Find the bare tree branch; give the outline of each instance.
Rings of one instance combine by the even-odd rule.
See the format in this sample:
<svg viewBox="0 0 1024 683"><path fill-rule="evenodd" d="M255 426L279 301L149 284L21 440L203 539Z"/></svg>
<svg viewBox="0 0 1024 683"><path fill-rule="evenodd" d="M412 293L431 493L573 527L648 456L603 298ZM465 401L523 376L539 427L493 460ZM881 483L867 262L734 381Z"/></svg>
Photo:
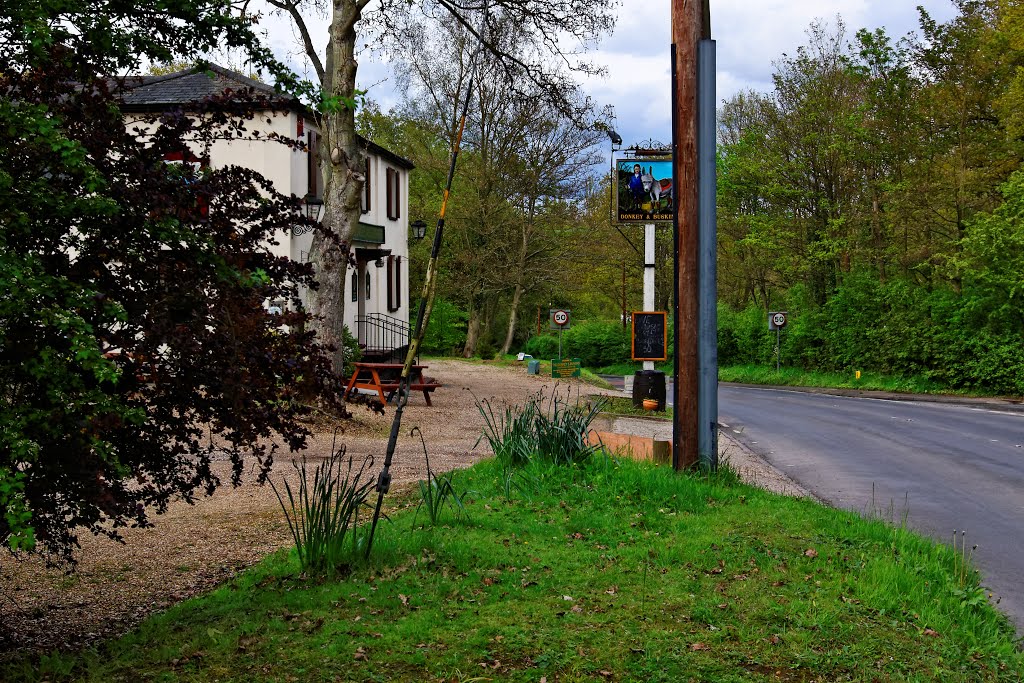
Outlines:
<svg viewBox="0 0 1024 683"><path fill-rule="evenodd" d="M302 38L306 54L310 59L322 88L324 84L324 68L321 60L312 42L309 31L301 14L296 3L290 0L266 0L269 4L288 13L292 19Z"/></svg>

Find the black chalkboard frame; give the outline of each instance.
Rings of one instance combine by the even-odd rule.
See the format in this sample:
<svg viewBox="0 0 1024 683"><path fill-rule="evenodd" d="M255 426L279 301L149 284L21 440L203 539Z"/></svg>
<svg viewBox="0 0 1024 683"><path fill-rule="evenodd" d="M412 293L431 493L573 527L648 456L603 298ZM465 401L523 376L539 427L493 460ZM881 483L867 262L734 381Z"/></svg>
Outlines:
<svg viewBox="0 0 1024 683"><path fill-rule="evenodd" d="M633 360L638 361L667 361L667 313L663 311L633 311L632 316L631 343L631 355ZM636 343L637 322L643 318L660 318L660 323L662 336L661 345L661 356L637 356Z"/></svg>

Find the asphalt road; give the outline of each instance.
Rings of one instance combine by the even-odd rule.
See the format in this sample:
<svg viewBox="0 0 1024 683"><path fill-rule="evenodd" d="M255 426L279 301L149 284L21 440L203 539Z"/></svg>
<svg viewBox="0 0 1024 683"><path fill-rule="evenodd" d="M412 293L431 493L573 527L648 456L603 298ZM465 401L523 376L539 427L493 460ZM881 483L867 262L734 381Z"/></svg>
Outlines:
<svg viewBox="0 0 1024 683"><path fill-rule="evenodd" d="M1001 598L1000 606L1024 631L1024 413L994 410L987 407L842 397L780 389L753 388L722 385L719 390L719 420L724 429L767 459L771 464L832 505L865 513L881 514L899 523L905 514L910 527L948 544L954 530L965 531L968 547L977 543L974 559L983 575L983 584Z"/></svg>

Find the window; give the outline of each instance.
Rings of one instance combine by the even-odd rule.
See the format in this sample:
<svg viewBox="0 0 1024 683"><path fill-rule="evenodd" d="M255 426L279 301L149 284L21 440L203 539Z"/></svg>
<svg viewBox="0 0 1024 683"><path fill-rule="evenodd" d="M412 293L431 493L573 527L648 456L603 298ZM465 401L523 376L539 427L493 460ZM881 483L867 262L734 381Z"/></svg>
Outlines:
<svg viewBox="0 0 1024 683"><path fill-rule="evenodd" d="M389 311L393 312L397 310L401 307L401 256L392 256L390 254L387 258L387 304Z"/></svg>
<svg viewBox="0 0 1024 683"><path fill-rule="evenodd" d="M363 197L362 198L361 207L362 213L369 213L371 209L371 196L372 192L371 171L371 160L368 155L365 160Z"/></svg>
<svg viewBox="0 0 1024 683"><path fill-rule="evenodd" d="M307 145L307 176L308 180L307 191L307 195L319 198L322 196L323 185L320 166L319 139L318 133L314 131L309 131L306 133Z"/></svg>
<svg viewBox="0 0 1024 683"><path fill-rule="evenodd" d="M190 188L195 200L194 205L188 206L182 206L178 208L178 218L182 220L197 220L204 223L209 217L209 206L208 195L199 191L195 183L208 168L208 159L201 159L186 148L179 152L166 153L163 158L166 165L181 177L186 186Z"/></svg>
<svg viewBox="0 0 1024 683"><path fill-rule="evenodd" d="M371 297L371 283L370 272L368 271L364 271L365 287L365 297L366 301L369 301Z"/></svg>
<svg viewBox="0 0 1024 683"><path fill-rule="evenodd" d="M356 302L358 297L359 277L358 270L354 269L352 273L351 280L351 301Z"/></svg>
<svg viewBox="0 0 1024 683"><path fill-rule="evenodd" d="M301 140L304 134L304 118L301 114L297 114L297 138Z"/></svg>
<svg viewBox="0 0 1024 683"><path fill-rule="evenodd" d="M392 220L398 220L400 217L400 177L398 171L389 167L386 172L387 217Z"/></svg>

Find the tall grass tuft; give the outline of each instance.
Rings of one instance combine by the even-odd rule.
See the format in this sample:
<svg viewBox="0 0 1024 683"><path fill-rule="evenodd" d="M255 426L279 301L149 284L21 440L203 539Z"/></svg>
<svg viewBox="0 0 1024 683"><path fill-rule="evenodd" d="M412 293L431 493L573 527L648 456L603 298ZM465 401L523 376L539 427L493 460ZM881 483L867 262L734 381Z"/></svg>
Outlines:
<svg viewBox="0 0 1024 683"><path fill-rule="evenodd" d="M420 510L425 510L430 526L436 526L440 520L443 511L447 507L453 511L456 519L467 514L463 501L468 492L458 493L455 489L453 482L454 471L450 471L438 477L433 471L430 465L428 452L421 430L417 427L412 429L413 434L419 433L423 447L426 462L427 474L427 479L419 481L420 502L413 517L413 525L415 526Z"/></svg>
<svg viewBox="0 0 1024 683"><path fill-rule="evenodd" d="M536 450L536 440L533 433L533 427L537 410L537 401L535 396L531 396L522 408L517 405L506 404L499 410L488 400L477 401L477 406L485 421L484 430L477 444L486 439L497 460L504 466L522 467L531 460Z"/></svg>
<svg viewBox="0 0 1024 683"><path fill-rule="evenodd" d="M487 440L496 458L505 470L523 467L532 462L539 461L554 465L570 465L584 462L601 447L587 443L591 423L604 407L604 398L593 401L581 401L579 394L573 401L570 389L563 398L557 388L546 399L543 390L529 397L523 406L507 405L498 410L487 400L476 402L486 424L480 440Z"/></svg>
<svg viewBox="0 0 1024 683"><path fill-rule="evenodd" d="M359 515L374 484L373 478L366 475L373 465L373 456L367 456L357 470L352 457L345 458L346 448L337 449L332 446L331 455L313 470L311 479L305 454L300 462L292 461L298 477L297 489L293 490L287 479L282 480L285 496L271 480L271 486L280 504L291 532L302 572L332 574L347 565L349 559L358 556L360 541L358 530Z"/></svg>

